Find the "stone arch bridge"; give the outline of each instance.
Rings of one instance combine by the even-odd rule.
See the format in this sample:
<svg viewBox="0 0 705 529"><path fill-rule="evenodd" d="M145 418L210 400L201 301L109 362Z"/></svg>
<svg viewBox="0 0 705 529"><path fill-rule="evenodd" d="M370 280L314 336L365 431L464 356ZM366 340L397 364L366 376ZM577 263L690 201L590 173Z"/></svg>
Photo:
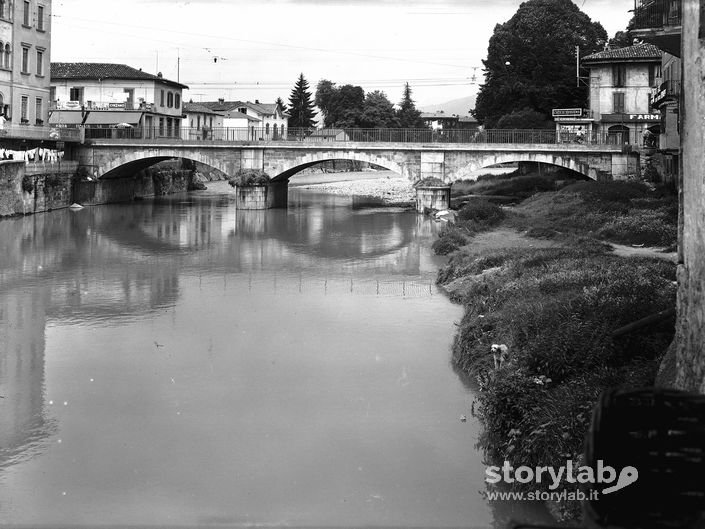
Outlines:
<svg viewBox="0 0 705 529"><path fill-rule="evenodd" d="M318 143L303 141L242 142L237 143L170 140L166 139L149 142L142 140L97 140L75 147L75 154L81 166L100 179L128 177L159 161L176 158L184 158L203 163L232 176L240 169L263 169L275 180L284 182L300 170L327 160L355 160L379 165L408 178L412 183L427 177L436 177L447 183L469 178L472 171L507 162L538 162L567 168L594 180L622 179L639 172L638 154L627 151L618 145L548 144L473 144L373 143L362 142Z"/></svg>

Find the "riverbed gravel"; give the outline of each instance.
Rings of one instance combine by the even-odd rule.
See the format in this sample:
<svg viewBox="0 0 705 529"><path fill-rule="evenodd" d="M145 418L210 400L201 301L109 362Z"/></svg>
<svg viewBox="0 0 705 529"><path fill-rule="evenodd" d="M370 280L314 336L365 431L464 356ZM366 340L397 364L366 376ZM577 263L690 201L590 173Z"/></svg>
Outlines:
<svg viewBox="0 0 705 529"><path fill-rule="evenodd" d="M410 202L415 199L415 191L408 179L400 177L393 178L389 177L380 178L334 182L304 185L299 187L339 195L345 195L350 196L357 195L368 196L378 198L388 203L395 203Z"/></svg>

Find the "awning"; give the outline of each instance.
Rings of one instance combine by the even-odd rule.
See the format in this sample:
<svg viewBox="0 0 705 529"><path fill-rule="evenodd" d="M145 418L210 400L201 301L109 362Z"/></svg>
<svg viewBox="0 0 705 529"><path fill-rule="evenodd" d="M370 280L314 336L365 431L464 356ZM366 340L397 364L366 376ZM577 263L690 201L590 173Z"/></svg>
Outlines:
<svg viewBox="0 0 705 529"><path fill-rule="evenodd" d="M85 122L86 125L107 125L105 126L127 123L133 125L138 125L144 112L112 111L98 111L92 110L89 114Z"/></svg>
<svg viewBox="0 0 705 529"><path fill-rule="evenodd" d="M49 119L49 124L54 126L59 125L77 125L82 123L82 114L81 110L72 111L66 110L55 110L50 114Z"/></svg>

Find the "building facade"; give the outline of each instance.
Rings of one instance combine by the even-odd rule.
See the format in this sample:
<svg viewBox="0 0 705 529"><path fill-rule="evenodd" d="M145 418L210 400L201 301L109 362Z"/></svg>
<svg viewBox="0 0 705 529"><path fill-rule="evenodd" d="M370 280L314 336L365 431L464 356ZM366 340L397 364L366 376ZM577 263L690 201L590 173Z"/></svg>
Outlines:
<svg viewBox="0 0 705 529"><path fill-rule="evenodd" d="M288 127L288 115L281 110L278 105L260 103L257 99L255 103L239 101L226 101L221 98L217 101L200 103L212 110L224 113L224 127L229 128L241 128L243 116L248 120L249 134L250 139L267 140L276 140L286 138Z"/></svg>
<svg viewBox="0 0 705 529"><path fill-rule="evenodd" d="M7 146L13 145L15 139L50 140L48 122L50 91L49 66L51 43L51 0L0 0L0 112L4 119L2 123L2 136Z"/></svg>
<svg viewBox="0 0 705 529"><path fill-rule="evenodd" d="M582 65L589 69L589 114L580 116L588 121L587 125L594 133L607 138L615 143L626 144L642 147L646 138L651 138L647 143L655 142L660 134L660 114L652 111L651 98L662 82L661 62L662 52L653 44L643 43L627 47L602 51L582 58Z"/></svg>
<svg viewBox="0 0 705 529"><path fill-rule="evenodd" d="M177 82L163 78L161 73L154 75L123 64L101 63L51 63L51 110L50 125L60 127L85 126L87 138L115 135L108 129L116 128L131 129L133 134L138 132L146 137L180 137L182 118L182 91L188 87Z"/></svg>

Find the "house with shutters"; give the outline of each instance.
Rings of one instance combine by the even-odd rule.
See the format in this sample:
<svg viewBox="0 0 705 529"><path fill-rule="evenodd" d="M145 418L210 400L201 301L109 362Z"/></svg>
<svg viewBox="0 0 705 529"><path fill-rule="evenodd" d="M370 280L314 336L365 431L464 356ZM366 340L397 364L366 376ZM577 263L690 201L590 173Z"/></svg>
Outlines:
<svg viewBox="0 0 705 529"><path fill-rule="evenodd" d="M133 137L180 137L182 118L182 92L188 86L164 78L160 73L154 75L124 64L102 63L78 63L58 62L51 64L50 95L51 101L49 123L55 127L85 127L86 138L115 137L115 129L128 130Z"/></svg>
<svg viewBox="0 0 705 529"><path fill-rule="evenodd" d="M644 131L648 129L657 145L661 129L660 124L661 116L651 108L651 98L662 82L662 51L652 44L641 43L632 46L606 50L586 56L581 61L582 65L589 70L589 113L583 113L579 118L586 121L586 128L617 143L643 146Z"/></svg>

